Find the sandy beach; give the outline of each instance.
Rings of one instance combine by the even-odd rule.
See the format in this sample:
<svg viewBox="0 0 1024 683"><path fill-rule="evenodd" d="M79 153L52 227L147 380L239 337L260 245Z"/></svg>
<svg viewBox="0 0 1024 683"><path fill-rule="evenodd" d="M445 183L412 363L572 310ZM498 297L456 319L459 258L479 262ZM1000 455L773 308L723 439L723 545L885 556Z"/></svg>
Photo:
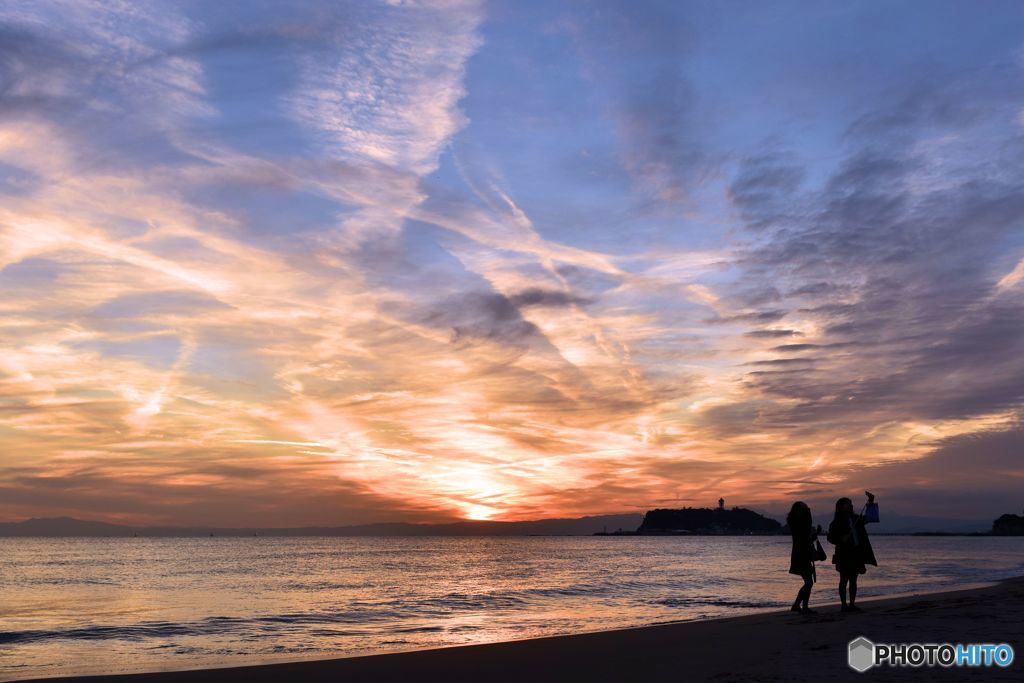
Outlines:
<svg viewBox="0 0 1024 683"><path fill-rule="evenodd" d="M782 611L738 617L568 636L370 656L202 670L65 678L59 680L122 683L179 683L290 681L563 681L569 679L596 681L669 681L692 680L735 681L786 681L853 680L862 675L875 680L1024 680L1024 576L987 587L876 600L863 600L863 613L842 614L836 605L818 605L818 614L804 616ZM1018 657L1010 667L873 669L860 675L847 667L847 643L860 635L882 643L921 642L1007 642L1014 647ZM819 584L819 598L832 586Z"/></svg>

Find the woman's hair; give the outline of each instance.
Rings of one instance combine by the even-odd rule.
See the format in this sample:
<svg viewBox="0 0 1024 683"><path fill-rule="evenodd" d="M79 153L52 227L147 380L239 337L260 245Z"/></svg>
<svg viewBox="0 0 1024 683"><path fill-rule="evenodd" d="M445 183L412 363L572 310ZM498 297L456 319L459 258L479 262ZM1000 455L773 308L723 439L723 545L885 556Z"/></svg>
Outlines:
<svg viewBox="0 0 1024 683"><path fill-rule="evenodd" d="M849 498L843 497L836 500L835 515L834 519L839 520L847 515L847 505L852 511L852 500Z"/></svg>
<svg viewBox="0 0 1024 683"><path fill-rule="evenodd" d="M803 501L797 501L792 506L787 516L786 520L787 524L791 530L803 526L808 527L812 524L810 509Z"/></svg>

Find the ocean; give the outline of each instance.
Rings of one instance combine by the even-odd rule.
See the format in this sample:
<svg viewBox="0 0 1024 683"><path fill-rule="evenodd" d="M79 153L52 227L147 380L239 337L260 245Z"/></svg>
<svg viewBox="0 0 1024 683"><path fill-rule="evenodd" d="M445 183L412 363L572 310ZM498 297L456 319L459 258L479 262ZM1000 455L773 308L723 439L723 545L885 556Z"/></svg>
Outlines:
<svg viewBox="0 0 1024 683"><path fill-rule="evenodd" d="M352 655L498 641L727 616L789 606L802 581L788 574L789 537L704 537L605 537L153 538L0 538L0 680L53 675L175 669ZM1024 574L1024 538L879 536L872 539L881 567L871 568L861 582L861 598L953 588ZM811 603L835 602L837 575L829 563L821 563Z"/></svg>

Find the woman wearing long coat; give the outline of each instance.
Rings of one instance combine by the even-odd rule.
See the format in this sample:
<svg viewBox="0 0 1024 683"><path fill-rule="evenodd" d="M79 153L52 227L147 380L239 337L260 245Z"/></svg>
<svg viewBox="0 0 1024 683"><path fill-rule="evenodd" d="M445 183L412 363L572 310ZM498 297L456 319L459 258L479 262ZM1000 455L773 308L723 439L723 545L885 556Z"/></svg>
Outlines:
<svg viewBox="0 0 1024 683"><path fill-rule="evenodd" d="M827 538L835 547L833 560L840 575L839 590L843 612L857 612L861 610L855 604L857 593L857 580L859 575L866 573L866 565L878 566L866 529L866 520L863 514L855 514L850 498L839 498L836 503L835 516L829 527ZM874 497L871 493L867 493L869 503L873 502ZM849 587L849 600L846 594Z"/></svg>

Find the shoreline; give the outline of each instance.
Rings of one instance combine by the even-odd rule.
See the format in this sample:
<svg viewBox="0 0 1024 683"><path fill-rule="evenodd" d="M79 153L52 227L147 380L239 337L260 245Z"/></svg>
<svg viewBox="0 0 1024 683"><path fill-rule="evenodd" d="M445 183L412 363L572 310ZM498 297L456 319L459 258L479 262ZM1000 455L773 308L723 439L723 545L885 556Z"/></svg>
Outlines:
<svg viewBox="0 0 1024 683"><path fill-rule="evenodd" d="M915 677L960 678L973 674L988 680L1024 680L1024 576L983 586L959 587L945 591L863 600L863 613L842 614L835 603L817 603L814 616L774 611L735 616L548 637L375 654L154 672L52 677L20 680L77 683L205 683L209 681L252 682L287 680L320 681L352 680L395 681L407 679L457 681L552 681L580 677L594 681L707 679L807 681L859 675L846 666L847 642L862 635L876 642L1004 642L1013 645L1018 657L1010 667L967 669L874 669L869 675L891 678Z"/></svg>

